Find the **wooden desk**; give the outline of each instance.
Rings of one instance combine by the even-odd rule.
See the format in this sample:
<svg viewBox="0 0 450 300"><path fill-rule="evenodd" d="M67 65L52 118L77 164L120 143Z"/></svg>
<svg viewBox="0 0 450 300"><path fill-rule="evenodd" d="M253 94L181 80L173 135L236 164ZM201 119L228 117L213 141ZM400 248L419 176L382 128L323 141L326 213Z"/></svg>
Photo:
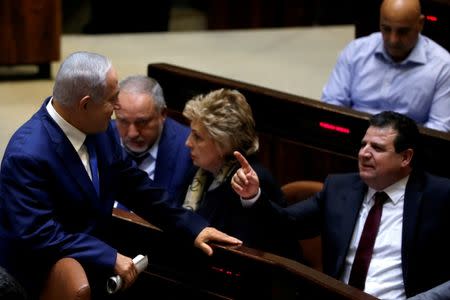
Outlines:
<svg viewBox="0 0 450 300"><path fill-rule="evenodd" d="M197 299L355 299L374 300L377 299L359 290L349 286L322 273L294 261L269 253L242 246L238 248L218 246L214 246L214 253L213 257L208 257L190 245L182 245L179 240L171 239L151 224L131 213L115 209L113 213L113 222L111 230L115 233L113 243L120 251L133 257L138 254L149 254L149 266L130 290L124 299L142 299L142 295L152 295L152 299L158 295L164 295L160 299L186 299L190 297Z"/></svg>
<svg viewBox="0 0 450 300"><path fill-rule="evenodd" d="M37 65L38 69L36 77L45 78L50 78L50 62L59 60L60 56L61 14L61 5L59 0L2 0L0 3L0 65L12 66L17 65Z"/></svg>
<svg viewBox="0 0 450 300"><path fill-rule="evenodd" d="M357 154L360 146L360 142L367 128L369 115L346 108L338 107L314 100L204 73L168 64L149 64L148 69L148 75L156 79L161 85L164 91L167 103L174 116L179 118L186 102L194 96L220 88L226 88L237 89L245 95L252 108L260 138L260 151L259 156L263 164L271 171L281 184L296 180L314 180L323 181L328 174L340 172L357 171ZM426 169L432 173L450 178L450 171L447 166L450 165L450 134L424 128L420 128L425 149L424 158Z"/></svg>

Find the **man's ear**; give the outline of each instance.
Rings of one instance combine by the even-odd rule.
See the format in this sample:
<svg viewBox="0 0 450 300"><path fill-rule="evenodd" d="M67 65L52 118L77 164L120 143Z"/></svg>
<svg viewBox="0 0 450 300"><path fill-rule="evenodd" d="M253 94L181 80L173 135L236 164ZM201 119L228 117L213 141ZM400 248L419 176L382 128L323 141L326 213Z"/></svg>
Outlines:
<svg viewBox="0 0 450 300"><path fill-rule="evenodd" d="M86 96L84 96L79 102L78 106L79 110L87 110L87 106L90 101L92 101L91 97L88 95Z"/></svg>
<svg viewBox="0 0 450 300"><path fill-rule="evenodd" d="M411 162L414 154L414 150L410 148L408 148L402 152L402 166L406 167L407 166L411 166Z"/></svg>
<svg viewBox="0 0 450 300"><path fill-rule="evenodd" d="M168 118L167 117L167 107L165 107L161 109L161 115L163 118L164 119Z"/></svg>
<svg viewBox="0 0 450 300"><path fill-rule="evenodd" d="M418 25L418 31L421 32L422 32L425 20L425 17L422 13L419 18Z"/></svg>

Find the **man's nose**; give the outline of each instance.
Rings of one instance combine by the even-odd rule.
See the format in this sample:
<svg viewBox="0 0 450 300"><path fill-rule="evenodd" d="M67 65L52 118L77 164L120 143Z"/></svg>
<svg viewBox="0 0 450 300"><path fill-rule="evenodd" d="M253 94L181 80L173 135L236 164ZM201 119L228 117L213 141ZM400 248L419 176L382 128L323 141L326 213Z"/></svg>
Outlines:
<svg viewBox="0 0 450 300"><path fill-rule="evenodd" d="M368 145L361 147L361 148L359 152L359 156L364 157L370 157L371 153Z"/></svg>
<svg viewBox="0 0 450 300"><path fill-rule="evenodd" d="M192 149L191 137L190 133L188 137L186 140L185 144L188 148Z"/></svg>
<svg viewBox="0 0 450 300"><path fill-rule="evenodd" d="M392 44L397 44L399 42L400 38L398 34L394 31L390 33L389 38L389 42Z"/></svg>
<svg viewBox="0 0 450 300"><path fill-rule="evenodd" d="M135 137L139 136L139 132L135 125L134 124L130 124L128 128L128 136L131 137Z"/></svg>

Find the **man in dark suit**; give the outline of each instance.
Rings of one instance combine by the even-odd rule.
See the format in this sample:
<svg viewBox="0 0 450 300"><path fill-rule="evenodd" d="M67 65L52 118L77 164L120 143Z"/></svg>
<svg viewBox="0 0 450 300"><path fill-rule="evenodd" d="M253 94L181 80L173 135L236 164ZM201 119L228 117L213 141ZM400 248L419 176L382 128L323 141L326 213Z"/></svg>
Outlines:
<svg viewBox="0 0 450 300"><path fill-rule="evenodd" d="M285 209L279 209L267 199L259 188L258 178L245 159L240 153L235 154L241 162L241 168L233 175L232 186L246 204L260 210L266 217L272 217L286 223L301 238L322 234L324 272L329 275L359 288L370 294L383 299L404 299L431 290L429 294L433 293L433 299L449 299L448 288L432 288L448 281L450 277L450 247L446 240L450 233L450 180L431 175L421 170L419 152L419 131L413 120L400 114L391 112L383 112L371 117L370 124L363 139L359 153L359 173L332 175L326 179L323 190L308 200L300 202ZM367 247L368 228L377 228L371 231L373 238L371 247ZM385 201L377 201L374 196L378 192L384 192ZM364 272L360 272L363 259L367 262ZM372 211L378 211L378 222L374 220Z"/></svg>
<svg viewBox="0 0 450 300"><path fill-rule="evenodd" d="M106 243L104 237L108 235L113 203L117 199L167 232L175 232L208 254L212 255L212 248L205 242L214 241L236 244L241 242L210 227L204 219L186 210L170 207L167 203L168 194L164 190L154 188L146 173L138 169L131 161L123 158L122 149L110 122L119 91L117 74L109 59L101 55L87 52L77 52L70 55L61 65L55 80L52 97L47 98L37 113L14 133L4 154L0 172L0 264L26 288L30 297L37 298L48 271L57 260L63 257L72 257L78 260L86 270L93 293L104 290L107 277L117 273L123 278L125 288L129 287L137 277L137 271L130 257L125 256Z"/></svg>
<svg viewBox="0 0 450 300"><path fill-rule="evenodd" d="M167 108L162 89L157 81L146 76L129 76L119 83L120 89L118 97L118 107L115 111L117 127L123 147L128 155L135 160L139 168L145 171L154 182L156 186L165 188L171 195L176 195L188 177L192 177L192 162L189 149L185 144L190 132L189 127L181 124L167 116Z"/></svg>

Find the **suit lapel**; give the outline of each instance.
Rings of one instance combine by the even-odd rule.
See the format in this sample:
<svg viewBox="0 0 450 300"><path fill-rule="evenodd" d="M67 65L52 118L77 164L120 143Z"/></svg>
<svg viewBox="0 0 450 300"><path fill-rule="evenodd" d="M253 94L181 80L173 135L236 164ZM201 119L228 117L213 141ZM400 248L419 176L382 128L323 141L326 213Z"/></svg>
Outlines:
<svg viewBox="0 0 450 300"><path fill-rule="evenodd" d="M336 255L336 262L335 277L340 272L344 263L353 234L354 228L357 221L361 205L363 201L367 188L362 181L359 180L352 185L352 189L346 193L338 207L341 215L339 219L342 220L342 224L336 224L338 228L335 229L336 233L342 238L336 239L339 243Z"/></svg>
<svg viewBox="0 0 450 300"><path fill-rule="evenodd" d="M41 109L42 120L47 131L50 140L54 145L55 150L59 157L59 159L66 170L73 178L75 182L77 182L81 189L85 191L91 198L97 198L95 189L81 161L79 156L66 136L58 125L54 121L47 112L46 107L47 100Z"/></svg>
<svg viewBox="0 0 450 300"><path fill-rule="evenodd" d="M155 170L154 182L157 184L163 183L168 184L166 177L175 172L174 168L175 158L175 154L176 148L169 146L175 144L171 142L176 138L176 133L172 129L169 121L168 123L166 118L163 130L158 147L158 156L156 161Z"/></svg>
<svg viewBox="0 0 450 300"><path fill-rule="evenodd" d="M110 177L110 172L108 172L109 165L108 161L112 159L113 155L111 151L108 151L107 146L108 145L105 140L105 135L102 134L97 136L95 140L95 145L97 153L98 165L99 178L100 190L100 197L105 194L107 190L112 188L108 188L107 183L110 182L109 175ZM109 152L109 157L107 156Z"/></svg>
<svg viewBox="0 0 450 300"><path fill-rule="evenodd" d="M416 230L418 215L422 197L423 189L421 175L419 174L412 173L410 177L406 186L404 201L403 223L402 238L402 265L404 277L404 282L408 282L407 278L408 272L408 266L410 250L412 247Z"/></svg>
<svg viewBox="0 0 450 300"><path fill-rule="evenodd" d="M67 171L74 179L77 182L81 189L85 191L91 198L97 197L96 194L95 189L79 157L77 152L73 148L73 147L68 140L56 146L56 150Z"/></svg>

